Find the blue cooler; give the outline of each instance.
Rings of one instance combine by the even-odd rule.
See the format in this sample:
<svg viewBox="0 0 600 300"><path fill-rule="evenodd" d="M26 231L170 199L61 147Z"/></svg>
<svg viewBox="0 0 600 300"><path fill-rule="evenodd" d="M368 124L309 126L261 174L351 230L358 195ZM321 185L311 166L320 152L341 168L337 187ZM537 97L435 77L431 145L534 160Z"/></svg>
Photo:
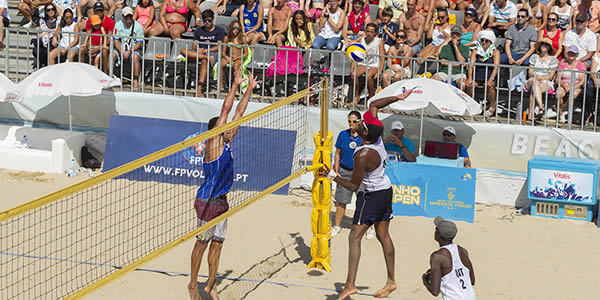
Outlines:
<svg viewBox="0 0 600 300"><path fill-rule="evenodd" d="M537 156L528 161L528 197L531 201L531 215L556 218L562 218L591 221L598 201L598 193L600 161L550 156Z"/></svg>

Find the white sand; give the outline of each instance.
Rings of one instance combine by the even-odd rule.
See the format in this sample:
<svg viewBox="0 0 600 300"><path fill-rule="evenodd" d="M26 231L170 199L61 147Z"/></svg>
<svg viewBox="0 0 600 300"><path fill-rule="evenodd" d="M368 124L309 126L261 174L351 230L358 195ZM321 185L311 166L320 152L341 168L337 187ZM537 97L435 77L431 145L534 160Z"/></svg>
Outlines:
<svg viewBox="0 0 600 300"><path fill-rule="evenodd" d="M600 269L600 261L596 259L600 246L600 232L593 223L526 216L510 216L514 209L506 207L477 205L474 224L458 222L459 232L455 241L469 250L474 265L477 281L474 289L479 299L598 299L596 275ZM311 208L310 195L306 192L295 191L289 196L269 196L229 219L229 230L222 254L219 274L232 278L239 277L255 281L233 281L225 279L217 283L221 299L335 299L337 294L334 289L341 289L346 276L348 228L331 240L333 272L329 273L305 268L310 259L309 247L312 236L309 225ZM396 273L399 289L391 295L392 299L432 299L421 283L421 275L428 267L428 255L438 247L433 240L433 220L422 217L394 217L390 230L396 249ZM87 299L187 299L187 277L135 271L91 294ZM0 190L7 191L0 201L0 210L7 209L86 178L88 175L69 178L63 175L49 175L0 170ZM382 286L385 280L385 269L380 244L375 240L363 240L361 261L357 282L362 292L373 293ZM144 268L175 272L189 273L189 257L194 241L189 241L147 264ZM207 275L207 266L204 260L199 274ZM356 295L351 299L370 299L370 296ZM351 212L347 212L345 224L350 224ZM277 282L300 286L281 286L269 282ZM205 278L199 278L202 287Z"/></svg>

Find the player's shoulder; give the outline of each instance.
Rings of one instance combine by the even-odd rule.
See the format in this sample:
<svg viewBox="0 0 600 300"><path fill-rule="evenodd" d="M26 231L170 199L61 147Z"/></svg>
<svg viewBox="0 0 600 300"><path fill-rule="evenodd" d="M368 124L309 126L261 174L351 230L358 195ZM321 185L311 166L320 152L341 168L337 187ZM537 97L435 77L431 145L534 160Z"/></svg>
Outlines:
<svg viewBox="0 0 600 300"><path fill-rule="evenodd" d="M457 244L457 248L459 255L463 256L463 255L468 257L468 253L467 249Z"/></svg>
<svg viewBox="0 0 600 300"><path fill-rule="evenodd" d="M440 248L435 251L432 252L430 256L430 261L433 263L444 263L452 260L451 255L451 254L448 249L444 248Z"/></svg>

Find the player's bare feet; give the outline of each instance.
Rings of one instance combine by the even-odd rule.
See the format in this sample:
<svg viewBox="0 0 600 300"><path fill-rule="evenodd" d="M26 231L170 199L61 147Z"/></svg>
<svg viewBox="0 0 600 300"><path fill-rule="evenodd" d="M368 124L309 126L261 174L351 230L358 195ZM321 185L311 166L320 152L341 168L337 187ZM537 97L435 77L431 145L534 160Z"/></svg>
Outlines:
<svg viewBox="0 0 600 300"><path fill-rule="evenodd" d="M352 295L357 293L359 291L353 286L345 286L343 290L340 294L338 298L338 300L346 299L348 297Z"/></svg>
<svg viewBox="0 0 600 300"><path fill-rule="evenodd" d="M204 288L204 291L210 296L212 300L217 300L219 299L216 287L215 285L210 291L208 288L208 286Z"/></svg>
<svg viewBox="0 0 600 300"><path fill-rule="evenodd" d="M374 297L377 298L384 298L391 294L393 291L397 289L397 288L396 284L392 281L390 282L389 282L382 288L374 294Z"/></svg>
<svg viewBox="0 0 600 300"><path fill-rule="evenodd" d="M189 283L187 287L189 295L191 300L201 300L201 297L198 291L197 286L197 282L193 282L195 283Z"/></svg>

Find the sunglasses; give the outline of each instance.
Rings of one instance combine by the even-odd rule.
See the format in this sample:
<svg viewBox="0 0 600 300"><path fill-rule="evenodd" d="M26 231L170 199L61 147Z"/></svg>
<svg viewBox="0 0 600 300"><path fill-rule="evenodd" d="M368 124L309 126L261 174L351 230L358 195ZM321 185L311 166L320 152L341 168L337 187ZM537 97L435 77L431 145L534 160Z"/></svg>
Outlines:
<svg viewBox="0 0 600 300"><path fill-rule="evenodd" d="M208 19L204 19L204 22L211 22L214 20L211 18L206 18Z"/></svg>
<svg viewBox="0 0 600 300"><path fill-rule="evenodd" d="M447 18L447 16L438 16L438 19L443 19Z"/></svg>
<svg viewBox="0 0 600 300"><path fill-rule="evenodd" d="M528 17L529 16L522 15L518 15L518 18L523 19Z"/></svg>
<svg viewBox="0 0 600 300"><path fill-rule="evenodd" d="M398 35L397 38L401 39L405 39L407 37L404 35Z"/></svg>
<svg viewBox="0 0 600 300"><path fill-rule="evenodd" d="M51 7L47 8L46 7L45 11L50 12L51 11L55 11L55 8Z"/></svg>
<svg viewBox="0 0 600 300"><path fill-rule="evenodd" d="M584 22L586 21L579 20L574 21L578 24L586 23Z"/></svg>
<svg viewBox="0 0 600 300"><path fill-rule="evenodd" d="M466 13L465 16L472 17L474 17L474 14L470 13Z"/></svg>
<svg viewBox="0 0 600 300"><path fill-rule="evenodd" d="M548 21L557 21L557 19L555 18L548 18Z"/></svg>
<svg viewBox="0 0 600 300"><path fill-rule="evenodd" d="M348 119L348 123L352 123L351 124L353 123L357 123L361 121L359 120L354 120Z"/></svg>
<svg viewBox="0 0 600 300"><path fill-rule="evenodd" d="M235 26L231 28L234 30L239 30L242 28L240 27Z"/></svg>
<svg viewBox="0 0 600 300"><path fill-rule="evenodd" d="M444 138L445 137L450 137L454 135L450 133L449 133L443 133Z"/></svg>
<svg viewBox="0 0 600 300"><path fill-rule="evenodd" d="M490 43L492 42L486 39L482 39L481 42L482 43Z"/></svg>

